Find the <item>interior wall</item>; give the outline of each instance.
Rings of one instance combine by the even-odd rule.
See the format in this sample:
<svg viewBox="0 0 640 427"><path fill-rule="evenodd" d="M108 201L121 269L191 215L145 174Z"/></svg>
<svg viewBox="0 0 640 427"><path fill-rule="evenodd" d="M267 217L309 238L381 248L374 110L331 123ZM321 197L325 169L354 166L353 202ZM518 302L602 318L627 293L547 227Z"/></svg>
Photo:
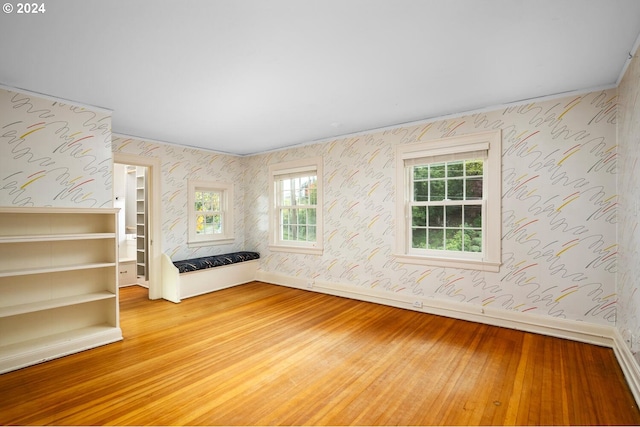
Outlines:
<svg viewBox="0 0 640 427"><path fill-rule="evenodd" d="M640 361L640 319L638 314L640 307L640 229L638 225L640 214L640 128L640 60L636 51L618 88L620 100L620 118L618 122L618 135L620 166L618 178L618 192L620 196L618 238L620 263L617 277L619 306L617 327L639 363Z"/></svg>
<svg viewBox="0 0 640 427"><path fill-rule="evenodd" d="M26 93L0 88L0 206L112 207L111 112L68 104Z"/></svg>
<svg viewBox="0 0 640 427"><path fill-rule="evenodd" d="M612 89L582 95L530 103L503 109L378 132L248 157L247 162L245 203L246 247L261 252L261 271L330 283L359 292L381 292L467 303L475 305L610 325L615 324L618 302L615 286L615 274L618 263L616 240L616 90ZM394 154L396 145L482 131L502 128L502 256L503 266L498 274L446 268L430 268L396 262L394 258L394 219L396 192L394 173ZM269 251L268 244L268 166L273 163L321 155L324 160L324 254L319 256Z"/></svg>
<svg viewBox="0 0 640 427"><path fill-rule="evenodd" d="M243 158L130 138L114 137L111 143L110 114L67 105L37 97L0 89L0 201L1 205L111 207L112 151L161 159L162 250L175 260L247 249L261 252L261 270L298 278L312 278L366 292L381 292L453 301L603 324L614 324L619 307L627 329L639 331L635 307L637 241L633 219L627 219L620 237L627 259L619 276L621 299L617 297L615 282L619 264L616 235L617 209L616 174L617 170L616 141L617 91L613 89L576 96L525 104L504 109L382 131ZM499 128L503 133L502 244L503 267L499 273L482 273L455 269L427 268L394 261L395 151L396 145ZM320 256L273 252L268 249L268 164L313 156L323 156L325 195L325 252ZM187 247L187 179L233 181L236 198L234 202L236 241L232 244L198 248ZM634 106L626 115L636 116L637 83L621 90ZM637 143L637 119L627 130L629 144ZM638 189L631 183L626 190L635 208ZM635 162L625 165L624 176L635 176ZM636 64L628 73L638 73Z"/></svg>
<svg viewBox="0 0 640 427"><path fill-rule="evenodd" d="M161 250L175 260L240 251L244 249L244 215L243 194L244 190L243 177L244 173L243 158L236 156L216 153L127 137L112 136L112 151L144 157L154 157L159 159L161 164L161 181L160 186L162 210L160 214L162 242ZM235 196L234 209L235 241L230 244L200 247L189 247L187 243L188 231L187 217L188 179L233 183Z"/></svg>

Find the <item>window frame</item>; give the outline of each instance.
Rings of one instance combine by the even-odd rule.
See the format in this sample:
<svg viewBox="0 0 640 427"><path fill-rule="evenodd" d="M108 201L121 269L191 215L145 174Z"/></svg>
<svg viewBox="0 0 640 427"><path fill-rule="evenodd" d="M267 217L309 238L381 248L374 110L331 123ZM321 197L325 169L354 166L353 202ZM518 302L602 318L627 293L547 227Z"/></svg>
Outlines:
<svg viewBox="0 0 640 427"><path fill-rule="evenodd" d="M323 254L323 187L322 183L323 171L323 160L321 156L311 158L278 163L269 165L269 248L273 251L292 252L306 254L319 255ZM278 177L289 175L292 179L296 175L302 175L316 173L316 190L317 196L315 208L316 220L316 240L312 242L282 240L280 236L280 211L284 205L279 205L280 196L276 193ZM307 205L303 209L310 209Z"/></svg>
<svg viewBox="0 0 640 427"><path fill-rule="evenodd" d="M196 247L209 246L233 243L235 239L233 207L233 183L216 182L197 180L188 180L188 239L187 243L189 247ZM198 213L195 209L195 205L196 199L195 195L196 191L215 192L221 193L220 210L221 215L222 233L218 234L206 234L200 235L196 233L196 217Z"/></svg>
<svg viewBox="0 0 640 427"><path fill-rule="evenodd" d="M495 272L499 272L501 261L501 155L501 131L497 130L400 145L396 147L396 238L395 259L399 262L429 266L457 268ZM412 168L418 164L440 163L465 159L472 160L482 152L486 152L483 162L483 195L481 204L482 208L482 236L483 248L482 252L467 252L457 251L412 249L411 244L412 220L411 209L413 185Z"/></svg>

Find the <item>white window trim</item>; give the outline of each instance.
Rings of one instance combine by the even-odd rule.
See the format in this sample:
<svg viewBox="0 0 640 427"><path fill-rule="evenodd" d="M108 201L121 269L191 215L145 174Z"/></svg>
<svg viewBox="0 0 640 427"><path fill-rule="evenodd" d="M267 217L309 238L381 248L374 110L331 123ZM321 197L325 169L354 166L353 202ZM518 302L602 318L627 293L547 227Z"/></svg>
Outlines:
<svg viewBox="0 0 640 427"><path fill-rule="evenodd" d="M199 247L226 244L233 243L235 239L233 207L233 184L229 183L194 180L188 180L188 247ZM194 219L196 215L195 206L195 195L196 189L201 189L207 191L222 191L222 197L223 224L222 225L223 233L218 235L196 235L195 229Z"/></svg>
<svg viewBox="0 0 640 427"><path fill-rule="evenodd" d="M494 272L499 272L501 261L501 162L502 151L501 146L502 138L499 130L409 144L399 145L396 150L396 244L394 256L397 262L427 266L446 267ZM476 260L466 254L443 250L442 255L426 255L411 253L410 248L410 239L409 234L410 214L406 208L410 195L410 178L407 174L406 165L416 159L467 152L471 153L483 147L488 147L488 154L485 160L485 173L483 198L486 204L486 211L483 217L483 249L482 258Z"/></svg>
<svg viewBox="0 0 640 427"><path fill-rule="evenodd" d="M310 158L274 164L269 166L269 250L277 252L290 252L315 255L322 255L323 251L323 157L314 157ZM282 242L279 238L279 219L276 210L275 181L275 177L291 173L305 172L303 171L315 171L317 178L316 231L317 242Z"/></svg>

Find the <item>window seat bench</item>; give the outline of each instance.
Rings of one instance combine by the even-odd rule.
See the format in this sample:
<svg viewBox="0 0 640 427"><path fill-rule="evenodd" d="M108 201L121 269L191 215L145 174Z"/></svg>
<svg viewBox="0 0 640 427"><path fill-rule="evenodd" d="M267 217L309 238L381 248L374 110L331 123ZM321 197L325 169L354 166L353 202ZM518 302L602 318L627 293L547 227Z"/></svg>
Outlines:
<svg viewBox="0 0 640 427"><path fill-rule="evenodd" d="M245 283L255 280L260 255L256 252L243 251L225 254L208 256L185 260L172 261L167 254L162 254L162 280L163 298L173 302L178 303L183 299L207 293Z"/></svg>

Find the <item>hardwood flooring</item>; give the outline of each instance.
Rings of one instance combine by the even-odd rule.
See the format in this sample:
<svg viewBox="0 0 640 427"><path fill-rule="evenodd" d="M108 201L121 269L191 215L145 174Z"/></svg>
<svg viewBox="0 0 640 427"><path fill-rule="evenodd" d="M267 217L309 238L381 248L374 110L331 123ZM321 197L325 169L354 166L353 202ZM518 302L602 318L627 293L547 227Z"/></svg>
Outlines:
<svg viewBox="0 0 640 427"><path fill-rule="evenodd" d="M0 424L41 425L611 425L640 425L640 414L611 349L294 289L256 282L175 303L147 300L145 288L131 287L121 289L121 322L125 340L16 371L0 375Z"/></svg>

